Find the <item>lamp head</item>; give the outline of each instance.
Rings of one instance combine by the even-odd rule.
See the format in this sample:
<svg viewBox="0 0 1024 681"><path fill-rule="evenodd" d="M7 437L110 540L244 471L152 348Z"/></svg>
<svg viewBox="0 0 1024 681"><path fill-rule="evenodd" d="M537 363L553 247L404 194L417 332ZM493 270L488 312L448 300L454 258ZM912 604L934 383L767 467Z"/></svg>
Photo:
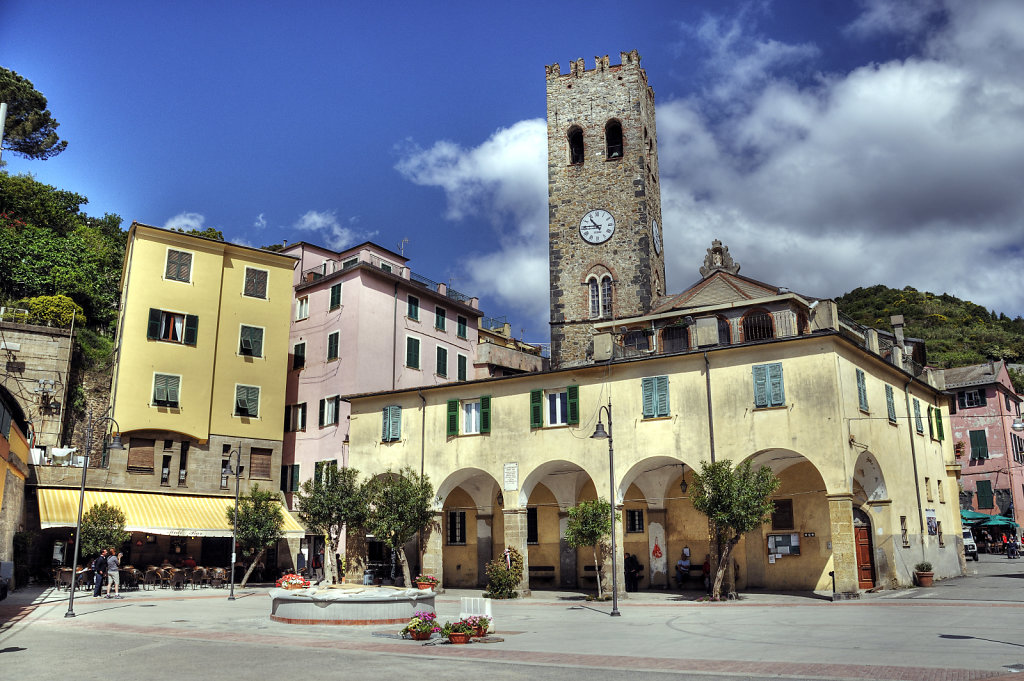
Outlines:
<svg viewBox="0 0 1024 681"><path fill-rule="evenodd" d="M594 433L590 437L593 439L607 439L608 435L604 428L603 423L599 420Z"/></svg>
<svg viewBox="0 0 1024 681"><path fill-rule="evenodd" d="M680 489L682 494L686 494L688 489L688 485L685 479L685 463L681 465L682 471L682 475L680 483Z"/></svg>
<svg viewBox="0 0 1024 681"><path fill-rule="evenodd" d="M1011 426L1011 429L1016 432L1024 432L1024 421L1022 421L1020 417L1015 418Z"/></svg>
<svg viewBox="0 0 1024 681"><path fill-rule="evenodd" d="M122 444L121 439L120 433L114 433L111 438L109 445L107 446L108 450L123 450L124 448Z"/></svg>

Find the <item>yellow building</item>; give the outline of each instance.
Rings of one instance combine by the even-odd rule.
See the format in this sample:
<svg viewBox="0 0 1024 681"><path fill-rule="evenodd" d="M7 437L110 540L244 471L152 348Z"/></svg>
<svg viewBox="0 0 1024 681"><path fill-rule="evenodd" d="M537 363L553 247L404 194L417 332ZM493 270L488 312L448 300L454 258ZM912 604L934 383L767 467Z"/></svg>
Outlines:
<svg viewBox="0 0 1024 681"><path fill-rule="evenodd" d="M130 559L136 565L186 553L209 565L227 565L231 532L221 511L206 515L190 513L211 498L233 503L235 481L229 471L230 453L240 451L242 493L257 484L276 492L280 486L280 475L292 277L294 257L135 223L130 227L121 284L121 310L116 341L110 414L122 434L125 451L94 451L88 483L89 490L119 493L117 500L129 516L128 529L134 531ZM76 480L41 480L40 505L43 528L66 525L69 489L57 489ZM301 535L301 528L289 518L289 530ZM104 433L93 433L97 444Z"/></svg>
<svg viewBox="0 0 1024 681"><path fill-rule="evenodd" d="M0 387L0 562L14 561L14 534L24 528L24 510L25 482L29 472L29 440L30 426L18 402L6 388ZM10 587L22 586L15 580Z"/></svg>
<svg viewBox="0 0 1024 681"><path fill-rule="evenodd" d="M592 439L602 405L609 408L614 448L614 499L622 518L616 527L620 586L624 552L636 554L644 568L641 587L673 587L674 565L686 548L697 567L709 552L707 522L686 496L693 469L705 461L726 459L770 466L781 478L771 522L743 538L735 554L739 588L828 590L833 572L839 598L862 589L911 583L914 564L928 560L939 578L962 574L956 462L948 439L947 397L931 382L931 372L913 363L914 348L896 332L896 344L880 343L878 333L841 321L835 302L808 298L738 275L738 269L718 243L709 251L701 281L684 293L665 299L646 316L594 324L594 362L542 373L352 397L350 464L365 475L407 465L427 473L438 492L438 529L427 539L421 569L441 576L448 586L473 587L485 584L484 564L512 545L525 555L528 568L522 588L591 586L595 580L590 550L574 551L563 540L567 509L584 499L610 497L608 441Z"/></svg>

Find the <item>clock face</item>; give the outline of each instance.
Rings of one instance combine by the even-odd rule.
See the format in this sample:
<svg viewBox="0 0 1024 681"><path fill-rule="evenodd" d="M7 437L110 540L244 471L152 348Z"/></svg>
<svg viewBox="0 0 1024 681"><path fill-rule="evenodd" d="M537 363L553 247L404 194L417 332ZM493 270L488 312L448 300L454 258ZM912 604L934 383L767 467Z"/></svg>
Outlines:
<svg viewBox="0 0 1024 681"><path fill-rule="evenodd" d="M615 221L612 215L607 211L600 209L589 211L583 218L580 223L579 230L582 237L586 242L593 244L600 244L610 239L614 232L615 226Z"/></svg>
<svg viewBox="0 0 1024 681"><path fill-rule="evenodd" d="M654 244L654 247L656 254L660 255L663 247L661 231L657 221L655 219L652 223L652 228Z"/></svg>

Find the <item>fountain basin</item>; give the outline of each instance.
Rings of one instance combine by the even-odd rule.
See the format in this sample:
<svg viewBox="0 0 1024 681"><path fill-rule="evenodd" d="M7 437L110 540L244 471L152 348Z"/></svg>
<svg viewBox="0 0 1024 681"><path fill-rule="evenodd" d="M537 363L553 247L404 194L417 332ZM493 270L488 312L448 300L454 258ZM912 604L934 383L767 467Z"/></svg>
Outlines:
<svg viewBox="0 0 1024 681"><path fill-rule="evenodd" d="M365 586L350 584L340 584L323 587L312 587L298 590L275 588L268 592L272 602L271 621L293 624L320 625L350 625L405 624L416 611L434 611L435 591L385 586Z"/></svg>

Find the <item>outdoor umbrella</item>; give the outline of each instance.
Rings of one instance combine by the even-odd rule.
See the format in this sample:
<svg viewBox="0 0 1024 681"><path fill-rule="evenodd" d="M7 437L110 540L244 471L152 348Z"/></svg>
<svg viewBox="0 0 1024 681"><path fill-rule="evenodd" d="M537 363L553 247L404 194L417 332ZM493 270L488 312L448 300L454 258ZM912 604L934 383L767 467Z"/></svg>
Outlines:
<svg viewBox="0 0 1024 681"><path fill-rule="evenodd" d="M990 518L990 519L979 524L983 526L998 526L1003 525L1007 526L1018 527L1018 524L1008 517L997 515Z"/></svg>
<svg viewBox="0 0 1024 681"><path fill-rule="evenodd" d="M960 513L962 520L971 523L987 520L993 517L991 515L970 510L961 509Z"/></svg>

